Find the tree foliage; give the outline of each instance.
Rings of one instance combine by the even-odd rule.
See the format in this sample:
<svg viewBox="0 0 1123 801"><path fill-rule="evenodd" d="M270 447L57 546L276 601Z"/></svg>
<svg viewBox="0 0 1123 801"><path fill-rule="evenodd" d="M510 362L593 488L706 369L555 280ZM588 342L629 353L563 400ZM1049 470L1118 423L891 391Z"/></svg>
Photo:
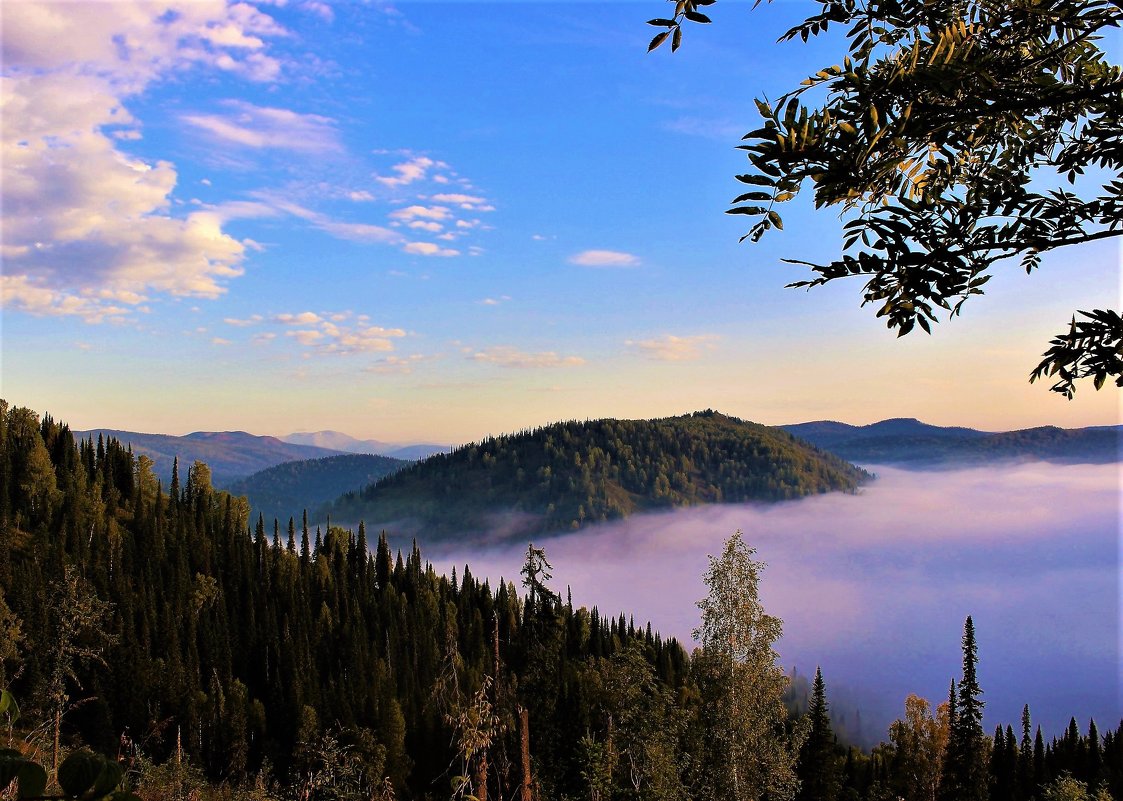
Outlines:
<svg viewBox="0 0 1123 801"><path fill-rule="evenodd" d="M757 100L762 125L746 134L742 146L753 169L737 179L748 186L728 212L752 219L746 238L756 241L771 228L784 228L778 206L799 196L809 186L816 208L837 207L845 218L843 254L825 265L790 259L810 268L815 277L791 285L810 288L843 278L864 279L863 297L898 335L930 328L940 310L957 316L970 296L982 294L995 263L1015 256L1028 273L1039 267L1043 252L1123 235L1123 73L1100 45L1123 22L1123 8L1112 0L965 0L959 3L918 0L816 0L820 9L781 37L804 40L842 27L847 51L839 63L822 67L776 101ZM1078 378L1090 377L1098 390L1110 376L1123 388L1123 318L1114 310L1077 311L1068 332L1059 334L1030 378L1056 380L1051 388L1071 398ZM673 18L649 20L664 31L651 40L650 50L672 37L672 48L679 46L683 22L710 22L697 8L715 0L677 0Z"/></svg>
<svg viewBox="0 0 1123 801"><path fill-rule="evenodd" d="M745 801L765 798L779 800L795 798L799 784L795 768L805 732L786 729L787 715L782 699L789 680L776 663L778 656L773 647L782 632L782 621L766 613L758 597L759 575L765 564L754 559L755 550L747 547L739 530L727 540L721 557L710 557L710 567L704 578L710 594L698 602L702 620L694 635L701 643L700 674L710 726L709 758L714 780L707 797Z"/></svg>

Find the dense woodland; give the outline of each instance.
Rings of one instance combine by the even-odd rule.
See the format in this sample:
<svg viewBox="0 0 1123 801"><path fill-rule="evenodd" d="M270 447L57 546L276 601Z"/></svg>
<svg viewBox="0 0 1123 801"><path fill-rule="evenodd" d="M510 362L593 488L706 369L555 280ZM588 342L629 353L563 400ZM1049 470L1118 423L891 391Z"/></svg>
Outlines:
<svg viewBox="0 0 1123 801"><path fill-rule="evenodd" d="M277 518L282 519L301 514L303 509L316 509L334 500L348 489L358 490L410 464L404 460L381 455L363 454L345 454L314 459L284 462L230 483L224 487L230 494L247 497L254 514L262 514L268 519Z"/></svg>
<svg viewBox="0 0 1123 801"><path fill-rule="evenodd" d="M613 420L571 421L473 443L427 459L387 477L360 492L348 494L327 510L335 520L392 524L394 529L423 533L426 539L499 531L509 538L580 527L587 524L625 517L639 511L709 503L783 500L832 491L853 491L870 476L863 471L778 429L708 412L650 421Z"/></svg>
<svg viewBox="0 0 1123 801"><path fill-rule="evenodd" d="M964 632L964 672L940 709L911 696L885 742L868 754L838 742L831 729L825 683L817 676L807 711L762 694L764 684L784 689L768 638L734 654L725 652L718 559L707 576L712 602L703 605L702 647L692 652L627 618L576 608L549 585L550 568L544 552L529 546L519 591L510 581L493 587L469 574L437 576L415 548L393 555L384 536L368 551L365 529L310 529L298 521L251 520L246 500L212 489L207 466L197 462L163 489L147 461L113 439L76 442L65 424L0 401L0 681L21 702L22 717L0 721L0 739L49 767L81 744L122 761L128 785L147 801L405 799L700 799L984 799L1123 798L1123 730L1073 724L1059 737L1046 737L1026 716L1018 725L983 734L971 621ZM749 631L767 633L780 624L757 608ZM735 729L748 710L763 714L751 728Z"/></svg>

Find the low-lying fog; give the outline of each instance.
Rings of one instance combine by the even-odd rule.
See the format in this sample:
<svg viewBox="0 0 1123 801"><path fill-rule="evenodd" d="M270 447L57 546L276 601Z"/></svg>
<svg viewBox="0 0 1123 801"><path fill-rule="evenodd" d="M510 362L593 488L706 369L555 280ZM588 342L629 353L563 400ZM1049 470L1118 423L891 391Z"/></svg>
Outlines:
<svg viewBox="0 0 1123 801"><path fill-rule="evenodd" d="M721 505L636 517L541 541L554 568L552 586L563 594L570 585L575 605L598 606L603 614L626 613L688 643L697 621L696 600L703 596L707 554L719 553L724 539L738 528L766 563L759 592L767 610L783 619L785 633L778 647L783 667L808 674L821 664L830 698L832 684L861 709L863 739L883 740L888 722L902 714L904 696L913 691L937 703L946 696L950 679L960 677L962 625L972 614L978 638L979 676L986 703L984 725L989 733L997 723L1017 725L1024 702L1048 737L1060 733L1072 715L1085 730L1090 716L1103 727L1118 725L1121 716L1120 611L1120 466L1029 464L919 473L872 465L879 478L857 495L835 494L775 505ZM425 548L424 554L444 573L468 563L475 576L518 581L525 545L477 550Z"/></svg>

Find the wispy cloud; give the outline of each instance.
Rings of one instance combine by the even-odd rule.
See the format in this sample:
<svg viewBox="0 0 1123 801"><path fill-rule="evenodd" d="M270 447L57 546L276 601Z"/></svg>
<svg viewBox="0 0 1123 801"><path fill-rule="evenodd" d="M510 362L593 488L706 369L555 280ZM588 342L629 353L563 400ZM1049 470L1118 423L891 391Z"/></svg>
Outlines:
<svg viewBox="0 0 1123 801"><path fill-rule="evenodd" d="M567 367L584 365L585 360L577 356L562 356L553 351L539 352L524 352L512 346L495 346L480 350L468 349L466 355L469 360L497 365L508 368L527 369Z"/></svg>
<svg viewBox="0 0 1123 801"><path fill-rule="evenodd" d="M334 120L320 115L299 113L288 109L260 106L242 100L226 100L222 105L230 110L223 114L186 114L181 119L185 122L224 142L256 149L269 148L308 152L336 151L341 149Z"/></svg>
<svg viewBox="0 0 1123 801"><path fill-rule="evenodd" d="M641 260L637 255L619 251L594 249L580 252L570 257L569 262L576 265L590 267L627 268L640 266Z"/></svg>
<svg viewBox="0 0 1123 801"><path fill-rule="evenodd" d="M243 319L228 317L223 320L226 324L236 327L249 327L260 323L263 319L262 315L255 314L247 318Z"/></svg>
<svg viewBox="0 0 1123 801"><path fill-rule="evenodd" d="M626 340L625 344L640 351L649 358L665 361L688 361L700 358L704 351L715 349L720 336L712 334L704 334L688 336L679 336L668 334L658 338L642 340Z"/></svg>

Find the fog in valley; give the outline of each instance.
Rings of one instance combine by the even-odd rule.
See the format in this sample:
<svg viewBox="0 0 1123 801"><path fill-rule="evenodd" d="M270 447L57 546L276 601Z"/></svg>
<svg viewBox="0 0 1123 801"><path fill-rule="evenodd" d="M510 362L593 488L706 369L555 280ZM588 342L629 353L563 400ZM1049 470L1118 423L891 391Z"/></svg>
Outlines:
<svg viewBox="0 0 1123 801"><path fill-rule="evenodd" d="M960 677L962 625L966 616L973 615L979 643L979 677L986 703L984 725L989 733L997 723L1017 725L1024 702L1048 736L1061 733L1070 716L1116 726L1120 718L1120 465L1063 465L1027 463L954 470L918 472L869 465L879 478L856 495L834 494L775 505L719 505L637 517L541 541L555 570L551 585L564 595L569 586L575 606L598 606L602 614L631 613L639 626L650 620L657 630L688 642L697 623L696 601L703 596L707 554L719 554L724 538L739 528L767 566L760 586L765 609L783 619L785 633L778 646L783 667L808 674L821 664L829 693L861 708L863 740L879 741L891 719L902 715L904 697L912 691L936 702L947 697L949 680ZM475 576L518 581L526 543L483 550L425 547L425 554L442 573L469 564Z"/></svg>

